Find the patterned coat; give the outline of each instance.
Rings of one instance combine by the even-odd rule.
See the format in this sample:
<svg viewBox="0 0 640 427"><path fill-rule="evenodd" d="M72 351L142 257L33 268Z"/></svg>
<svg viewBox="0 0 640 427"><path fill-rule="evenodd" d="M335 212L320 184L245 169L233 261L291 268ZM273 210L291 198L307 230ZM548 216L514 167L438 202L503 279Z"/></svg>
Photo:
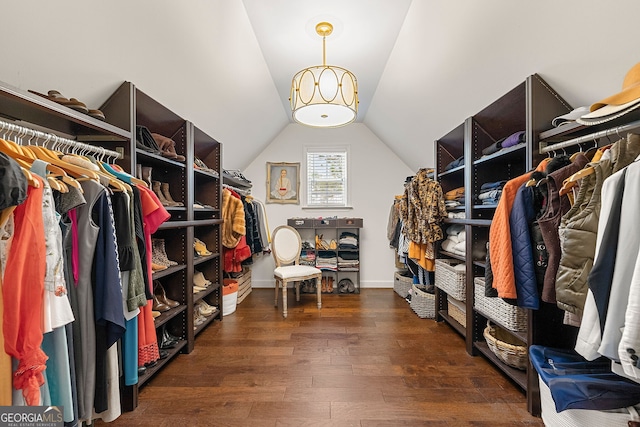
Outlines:
<svg viewBox="0 0 640 427"><path fill-rule="evenodd" d="M428 177L428 170L423 168L418 171L416 175L405 187L405 191L402 199L400 203L400 216L405 225L403 231L406 236L412 241L419 244L433 243L444 238L440 224L447 215L442 188L438 182Z"/></svg>

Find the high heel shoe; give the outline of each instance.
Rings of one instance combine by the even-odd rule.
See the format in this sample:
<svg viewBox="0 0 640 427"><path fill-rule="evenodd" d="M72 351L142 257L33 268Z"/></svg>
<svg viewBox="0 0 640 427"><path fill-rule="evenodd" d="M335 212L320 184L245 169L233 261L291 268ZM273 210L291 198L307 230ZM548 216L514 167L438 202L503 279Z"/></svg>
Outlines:
<svg viewBox="0 0 640 427"><path fill-rule="evenodd" d="M165 290L159 280L153 280L154 288L154 294L159 302L164 304L170 307L170 308L174 308L180 305L180 303L174 300L169 299L166 295Z"/></svg>
<svg viewBox="0 0 640 427"><path fill-rule="evenodd" d="M205 288L211 285L212 283L211 281L205 278L203 273L198 271L194 271L194 275L193 279L194 285L200 287Z"/></svg>
<svg viewBox="0 0 640 427"><path fill-rule="evenodd" d="M167 201L175 206L181 207L185 205L181 202L176 202L172 197L169 191L169 184L167 183L161 183L161 190Z"/></svg>
<svg viewBox="0 0 640 427"><path fill-rule="evenodd" d="M208 256L213 254L207 249L207 248L205 244L200 240L196 238L194 238L194 243L193 245L195 250L198 254L200 256Z"/></svg>

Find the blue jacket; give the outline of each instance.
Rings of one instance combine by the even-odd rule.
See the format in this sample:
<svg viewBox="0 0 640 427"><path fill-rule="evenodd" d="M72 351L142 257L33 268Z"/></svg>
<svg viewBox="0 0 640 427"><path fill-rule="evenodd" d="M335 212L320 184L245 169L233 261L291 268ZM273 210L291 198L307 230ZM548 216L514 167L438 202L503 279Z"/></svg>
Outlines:
<svg viewBox="0 0 640 427"><path fill-rule="evenodd" d="M522 185L518 190L515 197L509 220L510 226L514 271L517 296L517 304L519 307L537 310L539 307L539 300L532 245L531 241L529 224L535 219L535 213L533 195L533 189Z"/></svg>

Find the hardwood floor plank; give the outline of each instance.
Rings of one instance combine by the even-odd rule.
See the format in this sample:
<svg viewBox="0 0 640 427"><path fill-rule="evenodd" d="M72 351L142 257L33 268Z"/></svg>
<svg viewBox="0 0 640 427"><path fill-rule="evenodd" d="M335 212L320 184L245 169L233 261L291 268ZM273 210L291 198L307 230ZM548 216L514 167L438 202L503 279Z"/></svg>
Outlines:
<svg viewBox="0 0 640 427"><path fill-rule="evenodd" d="M289 317L283 320L281 309L273 307L273 289L253 289L234 314L210 325L198 335L193 353L179 355L152 378L140 391L138 409L125 413L112 423L94 422L96 427L164 426L265 427L464 427L542 426L543 422L527 413L525 396L512 382L482 356L467 355L462 338L448 325L417 317L405 301L389 289L363 289L360 295L323 295L323 308L318 312L314 298L303 297L299 304L289 292Z"/></svg>

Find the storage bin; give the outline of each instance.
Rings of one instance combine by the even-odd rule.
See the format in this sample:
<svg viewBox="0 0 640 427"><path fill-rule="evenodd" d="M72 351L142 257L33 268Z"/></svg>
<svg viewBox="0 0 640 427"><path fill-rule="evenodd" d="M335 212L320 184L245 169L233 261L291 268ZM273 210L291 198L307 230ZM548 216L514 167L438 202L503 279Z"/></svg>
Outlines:
<svg viewBox="0 0 640 427"><path fill-rule="evenodd" d="M338 222L337 218L325 218L321 219L315 219L314 222L314 227L317 228L324 228L322 227L331 228L337 228L338 224Z"/></svg>
<svg viewBox="0 0 640 427"><path fill-rule="evenodd" d="M474 277L474 309L489 319L495 321L507 329L514 332L522 332L527 330L527 311L523 309L505 302L501 298L495 297L485 297L485 280L481 277Z"/></svg>
<svg viewBox="0 0 640 427"><path fill-rule="evenodd" d="M633 425L630 421L640 422L640 405L624 407L637 401L639 386L622 382L622 377L618 377L610 372L610 362L591 361L587 362L580 356L569 350L556 349L535 345L529 348L532 365L538 375L542 419L546 426L577 427L620 427ZM577 406L592 407L599 400L612 409L617 401L622 408L617 409L600 410L594 409L585 409ZM555 402L550 386L553 382L558 389L553 389L561 401Z"/></svg>
<svg viewBox="0 0 640 427"><path fill-rule="evenodd" d="M527 348L526 344L502 329L494 326L487 322L487 326L484 330L483 334L489 348L501 361L509 366L522 370L526 369L528 362Z"/></svg>
<svg viewBox="0 0 640 427"><path fill-rule="evenodd" d="M223 316L229 315L236 311L237 304L238 290L238 282L234 279L223 279L223 313L222 311Z"/></svg>
<svg viewBox="0 0 640 427"><path fill-rule="evenodd" d="M411 284L412 294L410 304L411 309L421 318L435 318L435 295L423 291L420 285Z"/></svg>
<svg viewBox="0 0 640 427"><path fill-rule="evenodd" d="M288 225L295 228L314 228L314 219L312 218L289 218L287 221L287 225Z"/></svg>
<svg viewBox="0 0 640 427"><path fill-rule="evenodd" d="M351 227L356 228L362 228L363 226L363 219L361 218L338 218L338 227L343 228L347 228Z"/></svg>
<svg viewBox="0 0 640 427"><path fill-rule="evenodd" d="M447 293L447 294L460 301L466 301L465 270L454 268L459 265L464 266L464 263L455 260L447 259L435 259L435 286Z"/></svg>
<svg viewBox="0 0 640 427"><path fill-rule="evenodd" d="M235 278L238 283L237 305L239 304L250 294L252 290L251 279L251 269L244 267L241 275Z"/></svg>
<svg viewBox="0 0 640 427"><path fill-rule="evenodd" d="M403 275L401 271L396 271L394 275L394 290L401 298L406 298L413 284L413 276L407 276Z"/></svg>
<svg viewBox="0 0 640 427"><path fill-rule="evenodd" d="M464 302L456 300L448 295L447 300L448 312L449 316L455 320L461 325L466 328L466 307Z"/></svg>

